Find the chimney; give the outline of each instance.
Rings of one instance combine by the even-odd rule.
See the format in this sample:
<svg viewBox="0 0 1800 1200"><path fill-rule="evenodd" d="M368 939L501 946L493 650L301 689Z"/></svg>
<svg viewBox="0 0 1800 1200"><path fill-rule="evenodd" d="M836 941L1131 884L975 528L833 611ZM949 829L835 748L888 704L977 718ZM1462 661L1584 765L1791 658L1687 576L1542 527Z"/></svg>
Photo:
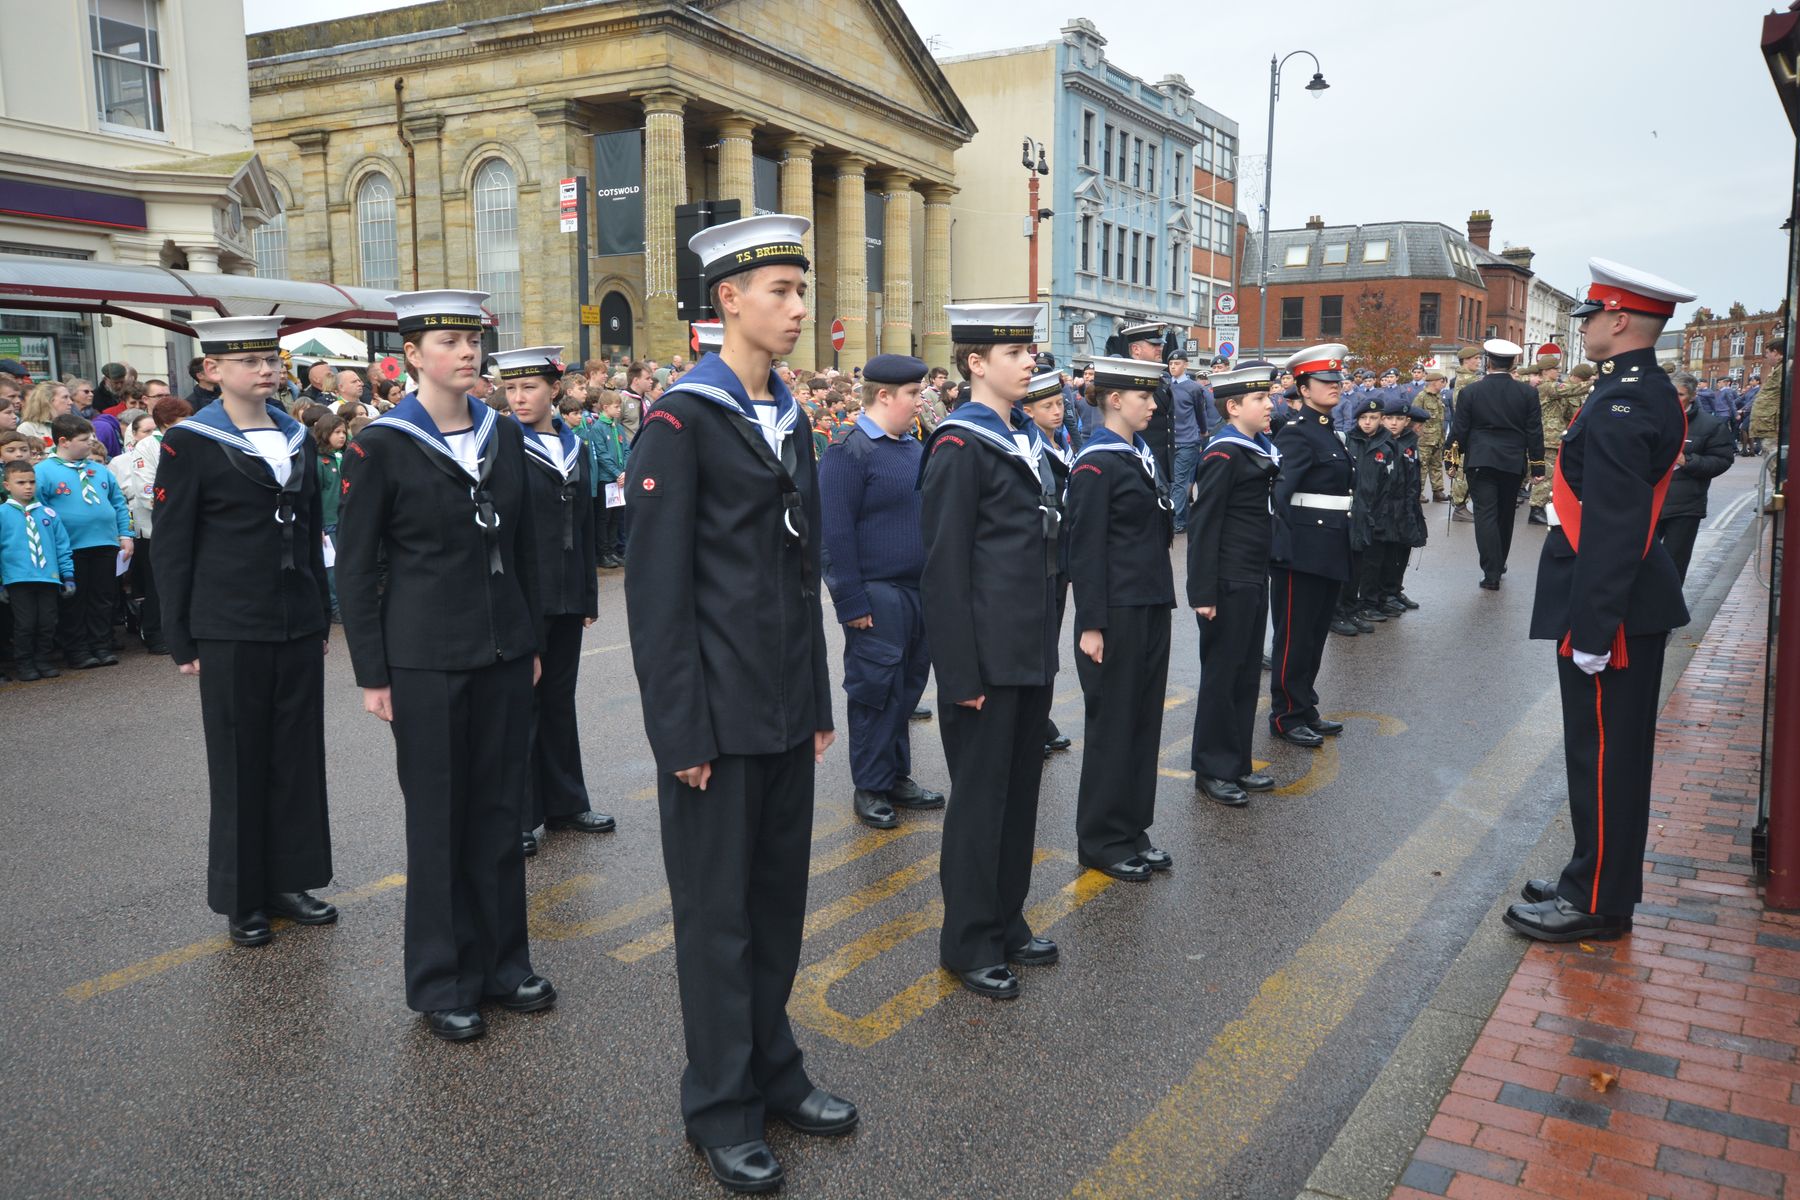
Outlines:
<svg viewBox="0 0 1800 1200"><path fill-rule="evenodd" d="M1493 219L1489 210L1475 210L1469 215L1467 228L1469 240L1479 247L1485 250L1489 249Z"/></svg>
<svg viewBox="0 0 1800 1200"><path fill-rule="evenodd" d="M1528 247L1517 247L1509 246L1500 251L1500 256L1526 270L1530 270L1535 253Z"/></svg>
<svg viewBox="0 0 1800 1200"><path fill-rule="evenodd" d="M1321 231L1326 227L1320 215L1312 215L1306 222L1305 228L1311 231Z"/></svg>

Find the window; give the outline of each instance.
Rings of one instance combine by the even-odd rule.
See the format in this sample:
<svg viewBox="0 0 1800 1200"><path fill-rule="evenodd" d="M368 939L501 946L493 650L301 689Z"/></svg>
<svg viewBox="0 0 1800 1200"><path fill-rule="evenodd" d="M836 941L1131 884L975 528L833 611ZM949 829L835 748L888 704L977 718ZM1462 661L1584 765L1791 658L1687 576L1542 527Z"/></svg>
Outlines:
<svg viewBox="0 0 1800 1200"><path fill-rule="evenodd" d="M1117 160L1118 172L1117 177L1120 182L1126 182L1129 177L1129 166L1128 161L1131 139L1127 131L1120 130L1118 136L1118 147Z"/></svg>
<svg viewBox="0 0 1800 1200"><path fill-rule="evenodd" d="M1286 251L1284 266L1289 267L1306 267L1310 260L1310 245L1302 244L1288 247Z"/></svg>
<svg viewBox="0 0 1800 1200"><path fill-rule="evenodd" d="M1156 180L1156 146L1152 144L1147 147L1146 156L1146 179L1145 186L1148 191L1155 193L1157 189Z"/></svg>
<svg viewBox="0 0 1800 1200"><path fill-rule="evenodd" d="M1082 158L1083 166L1093 167L1095 125L1096 121L1095 113L1084 110L1083 117L1082 146Z"/></svg>
<svg viewBox="0 0 1800 1200"><path fill-rule="evenodd" d="M1441 296L1437 293L1421 293L1419 300L1419 335L1427 337L1437 337L1439 333Z"/></svg>
<svg viewBox="0 0 1800 1200"><path fill-rule="evenodd" d="M1178 241L1171 246L1171 261L1172 267L1170 280L1170 291L1178 293L1183 290L1182 281L1184 277L1184 259L1188 254L1185 246Z"/></svg>
<svg viewBox="0 0 1800 1200"><path fill-rule="evenodd" d="M87 0L99 121L105 125L157 132L164 131L161 58L156 0Z"/></svg>
<svg viewBox="0 0 1800 1200"><path fill-rule="evenodd" d="M1209 174L1213 173L1214 163L1214 130L1209 126L1202 126L1199 139L1196 145L1197 165L1201 170Z"/></svg>
<svg viewBox="0 0 1800 1200"><path fill-rule="evenodd" d="M286 278L288 273L286 211L282 211L274 220L257 228L253 235L253 245L257 267L256 275L266 278Z"/></svg>
<svg viewBox="0 0 1800 1200"><path fill-rule="evenodd" d="M1320 336L1333 338L1341 336L1343 331L1343 295L1327 295L1320 297Z"/></svg>
<svg viewBox="0 0 1800 1200"><path fill-rule="evenodd" d="M1373 240L1365 243L1362 261L1366 263L1379 263L1388 261L1390 241L1383 240Z"/></svg>
<svg viewBox="0 0 1800 1200"><path fill-rule="evenodd" d="M1079 256L1081 272L1091 272L1091 246L1093 235L1093 218L1089 216L1082 216L1080 224L1080 238L1081 242Z"/></svg>
<svg viewBox="0 0 1800 1200"><path fill-rule="evenodd" d="M1102 277L1110 277L1111 270L1112 224L1103 222L1101 226L1100 251L1100 273Z"/></svg>
<svg viewBox="0 0 1800 1200"><path fill-rule="evenodd" d="M1221 178L1228 179L1235 178L1235 139L1227 135L1221 135L1219 139L1219 153L1218 157L1219 167L1218 173Z"/></svg>
<svg viewBox="0 0 1800 1200"><path fill-rule="evenodd" d="M1765 353L1764 344L1764 334L1759 332L1756 336L1754 344L1754 352L1756 356L1760 357Z"/></svg>
<svg viewBox="0 0 1800 1200"><path fill-rule="evenodd" d="M382 174L372 174L364 179L357 189L356 209L361 287L398 289L398 266L394 191L388 179Z"/></svg>
<svg viewBox="0 0 1800 1200"><path fill-rule="evenodd" d="M1720 357L1720 340L1716 335L1712 338L1711 345L1711 357L1715 358Z"/></svg>
<svg viewBox="0 0 1800 1200"><path fill-rule="evenodd" d="M1324 246L1323 265L1346 265L1348 256L1348 243L1336 243Z"/></svg>
<svg viewBox="0 0 1800 1200"><path fill-rule="evenodd" d="M1180 199L1185 196L1187 184L1184 170L1185 160L1184 154L1178 151L1174 156L1174 197Z"/></svg>
<svg viewBox="0 0 1800 1200"><path fill-rule="evenodd" d="M1197 325L1202 325L1206 323L1204 319L1211 309L1209 295L1210 285L1205 281L1196 277L1190 281L1188 311L1190 322Z"/></svg>
<svg viewBox="0 0 1800 1200"><path fill-rule="evenodd" d="M1112 177L1113 169L1113 138L1114 130L1112 124L1106 124L1104 128L1103 165L1103 174L1108 177Z"/></svg>
<svg viewBox="0 0 1800 1200"><path fill-rule="evenodd" d="M1746 336L1743 330L1731 331L1730 338L1730 356L1735 357L1741 357L1744 352Z"/></svg>
<svg viewBox="0 0 1800 1200"><path fill-rule="evenodd" d="M1134 187L1143 187L1143 179L1144 141L1140 138L1133 138L1133 144L1132 171L1131 182Z"/></svg>
<svg viewBox="0 0 1800 1200"><path fill-rule="evenodd" d="M1477 329L1481 327L1483 302L1481 301L1472 301L1473 307L1470 322L1471 337Z"/></svg>
<svg viewBox="0 0 1800 1200"><path fill-rule="evenodd" d="M1148 287L1154 287L1154 274L1156 237L1147 235L1145 242L1143 261L1143 282Z"/></svg>
<svg viewBox="0 0 1800 1200"><path fill-rule="evenodd" d="M1467 341L1467 335L1468 297L1459 295L1458 299L1459 305L1457 327L1457 339Z"/></svg>
<svg viewBox="0 0 1800 1200"><path fill-rule="evenodd" d="M1141 252L1141 245L1142 237L1141 233L1134 231L1131 235L1131 253L1129 263L1129 280L1134 284L1139 283L1139 256Z"/></svg>
<svg viewBox="0 0 1800 1200"><path fill-rule="evenodd" d="M1116 253L1116 273L1115 278L1124 281L1127 273L1127 230L1120 226L1117 230Z"/></svg>
<svg viewBox="0 0 1800 1200"><path fill-rule="evenodd" d="M1283 297L1281 303L1281 340L1298 340L1304 336L1304 297Z"/></svg>
<svg viewBox="0 0 1800 1200"><path fill-rule="evenodd" d="M1198 241L1201 248L1211 250L1214 246L1214 226L1213 209L1210 204L1200 203L1197 206Z"/></svg>
<svg viewBox="0 0 1800 1200"><path fill-rule="evenodd" d="M491 293L488 307L497 317L499 349L516 349L522 344L522 314L516 178L510 166L503 159L490 159L477 172L474 189L476 264L476 288Z"/></svg>

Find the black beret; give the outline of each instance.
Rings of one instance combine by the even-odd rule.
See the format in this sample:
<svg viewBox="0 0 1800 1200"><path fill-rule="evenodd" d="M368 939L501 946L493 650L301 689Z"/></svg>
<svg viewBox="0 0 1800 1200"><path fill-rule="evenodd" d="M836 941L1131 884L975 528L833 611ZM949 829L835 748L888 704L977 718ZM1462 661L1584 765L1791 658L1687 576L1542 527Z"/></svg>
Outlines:
<svg viewBox="0 0 1800 1200"><path fill-rule="evenodd" d="M922 382L927 372L927 364L921 359L907 355L883 354L870 359L863 368L863 378L875 383L896 386Z"/></svg>

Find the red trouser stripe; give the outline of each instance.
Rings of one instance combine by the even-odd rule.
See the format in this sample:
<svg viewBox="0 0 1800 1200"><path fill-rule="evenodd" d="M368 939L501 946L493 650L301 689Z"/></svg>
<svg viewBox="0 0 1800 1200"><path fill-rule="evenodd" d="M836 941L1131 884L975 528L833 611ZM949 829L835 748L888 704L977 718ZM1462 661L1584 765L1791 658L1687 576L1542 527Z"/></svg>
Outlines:
<svg viewBox="0 0 1800 1200"><path fill-rule="evenodd" d="M1589 913L1598 912L1598 895L1604 859L1604 836L1605 814L1604 784L1605 776L1605 735L1604 731L1602 673L1595 673L1594 679L1596 693L1595 703L1598 734L1598 744L1596 774L1596 857Z"/></svg>

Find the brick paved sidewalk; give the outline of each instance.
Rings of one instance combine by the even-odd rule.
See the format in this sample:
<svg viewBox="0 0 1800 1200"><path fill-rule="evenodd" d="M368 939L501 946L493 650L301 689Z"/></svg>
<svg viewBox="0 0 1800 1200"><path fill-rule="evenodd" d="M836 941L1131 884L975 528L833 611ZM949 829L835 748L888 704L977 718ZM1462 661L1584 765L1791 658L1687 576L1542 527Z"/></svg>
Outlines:
<svg viewBox="0 0 1800 1200"><path fill-rule="evenodd" d="M1617 942L1531 947L1451 1087L1393 1195L1398 1200L1440 1196L1485 1200L1504 1198L1722 1200L1800 1194L1800 917L1765 912L1750 878L1750 835L1756 815L1768 596L1746 568L1681 677L1660 719L1644 901L1636 912L1633 934Z"/></svg>

